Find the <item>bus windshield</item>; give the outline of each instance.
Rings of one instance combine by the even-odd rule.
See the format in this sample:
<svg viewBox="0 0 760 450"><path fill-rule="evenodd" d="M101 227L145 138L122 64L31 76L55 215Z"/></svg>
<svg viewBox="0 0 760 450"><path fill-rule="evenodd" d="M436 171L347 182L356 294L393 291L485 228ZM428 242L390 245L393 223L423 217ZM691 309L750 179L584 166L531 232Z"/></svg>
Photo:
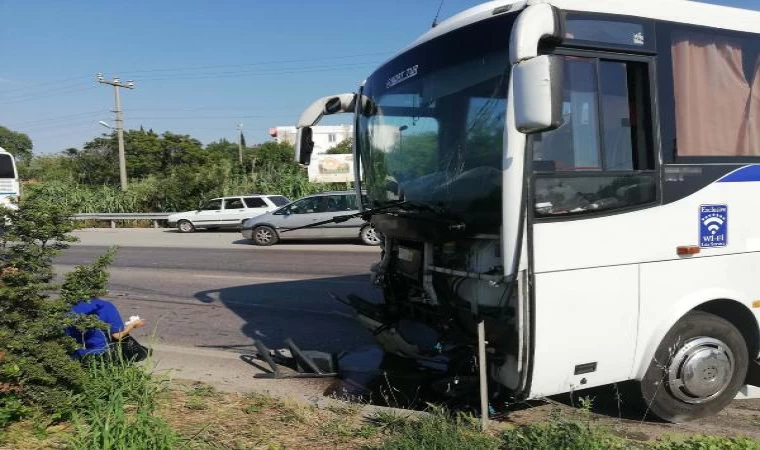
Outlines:
<svg viewBox="0 0 760 450"><path fill-rule="evenodd" d="M369 105L358 117L357 148L361 158L370 207L380 207L390 201L401 200L424 204L457 216L466 222L496 223L501 211L502 156L509 68L508 42L514 16L503 15L466 27L422 44L383 66L368 79L362 92Z"/></svg>
<svg viewBox="0 0 760 450"><path fill-rule="evenodd" d="M12 156L8 154L0 154L0 179L13 179L17 178L14 167Z"/></svg>

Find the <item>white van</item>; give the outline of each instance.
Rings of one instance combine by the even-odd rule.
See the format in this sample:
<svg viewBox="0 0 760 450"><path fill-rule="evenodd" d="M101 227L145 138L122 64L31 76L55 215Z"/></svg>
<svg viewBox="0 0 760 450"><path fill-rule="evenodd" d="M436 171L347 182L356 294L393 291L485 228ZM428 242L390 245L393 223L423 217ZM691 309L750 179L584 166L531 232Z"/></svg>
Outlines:
<svg viewBox="0 0 760 450"><path fill-rule="evenodd" d="M168 217L168 224L172 227L176 226L179 231L184 233L193 232L198 228L213 229L226 228L239 229L246 220L276 209L291 202L286 197L278 195L247 195L216 198L209 201L202 206L198 210L182 212L173 214Z"/></svg>

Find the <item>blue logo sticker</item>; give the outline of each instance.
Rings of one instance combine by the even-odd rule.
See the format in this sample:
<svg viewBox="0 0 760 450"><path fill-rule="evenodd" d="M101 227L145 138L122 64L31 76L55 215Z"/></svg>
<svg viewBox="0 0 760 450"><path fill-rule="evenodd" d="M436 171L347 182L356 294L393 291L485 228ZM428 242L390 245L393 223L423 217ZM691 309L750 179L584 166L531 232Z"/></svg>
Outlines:
<svg viewBox="0 0 760 450"><path fill-rule="evenodd" d="M727 205L701 205L699 218L700 222L700 228L699 239L700 247L706 248L719 247L724 247L727 245L728 211Z"/></svg>

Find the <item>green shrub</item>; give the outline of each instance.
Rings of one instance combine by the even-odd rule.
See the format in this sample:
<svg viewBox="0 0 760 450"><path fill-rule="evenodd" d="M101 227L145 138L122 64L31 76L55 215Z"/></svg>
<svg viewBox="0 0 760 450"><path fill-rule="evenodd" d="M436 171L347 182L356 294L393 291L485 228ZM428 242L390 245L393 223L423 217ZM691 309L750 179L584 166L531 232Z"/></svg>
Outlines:
<svg viewBox="0 0 760 450"><path fill-rule="evenodd" d="M390 450L415 450L419 449L456 450L466 449L479 450L495 450L500 448L500 441L496 438L481 432L477 425L477 420L464 414L449 415L442 409L434 408L431 414L417 419L406 420L401 423L394 421L393 426L393 435L389 440L382 444L381 449Z"/></svg>
<svg viewBox="0 0 760 450"><path fill-rule="evenodd" d="M102 285L106 267L112 257L112 253L103 257L89 270L77 270L67 276L65 284L70 286L55 297L48 295L56 289L53 283L52 258L66 248L74 240L69 233L73 228L68 211L63 204L31 196L19 205L18 210L4 210L0 211L8 220L0 240L0 334L0 352L5 353L0 369L0 384L16 392L15 397L24 406L38 408L50 414L53 420L69 416L78 401L77 393L82 391L85 375L80 363L69 356L78 344L64 333L66 327L90 328L104 325L95 319L70 314L71 306L94 285ZM3 406L8 420L18 417L19 405L7 399Z"/></svg>
<svg viewBox="0 0 760 450"><path fill-rule="evenodd" d="M29 413L29 408L23 405L22 403L14 394L2 393L0 396L0 429L4 428L10 424L23 418Z"/></svg>
<svg viewBox="0 0 760 450"><path fill-rule="evenodd" d="M535 424L517 428L505 432L502 436L503 445L502 449L507 450L589 450L626 449L634 448L631 442L615 436L604 429L585 422L556 419L548 422Z"/></svg>
<svg viewBox="0 0 760 450"><path fill-rule="evenodd" d="M658 442L651 447L655 450L760 450L760 441L750 439L741 437L696 436L680 441L676 441L670 439Z"/></svg>
<svg viewBox="0 0 760 450"><path fill-rule="evenodd" d="M141 367L117 361L98 359L87 365L86 381L81 404L74 418L76 429L70 441L70 447L79 450L121 450L144 449L167 450L176 448L179 438L166 422L155 414L156 399L166 387L163 383L155 379Z"/></svg>

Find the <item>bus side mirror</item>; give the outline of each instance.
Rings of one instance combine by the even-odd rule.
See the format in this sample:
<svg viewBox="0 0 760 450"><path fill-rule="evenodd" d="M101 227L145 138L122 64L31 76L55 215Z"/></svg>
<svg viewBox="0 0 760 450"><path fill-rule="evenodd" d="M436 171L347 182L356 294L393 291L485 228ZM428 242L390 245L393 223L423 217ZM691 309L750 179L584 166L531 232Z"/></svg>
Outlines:
<svg viewBox="0 0 760 450"><path fill-rule="evenodd" d="M297 162L303 165L307 165L310 163L311 157L313 151L314 143L312 139L312 131L311 127L302 127L298 129L295 150L296 158Z"/></svg>
<svg viewBox="0 0 760 450"><path fill-rule="evenodd" d="M562 123L563 83L563 62L561 58L553 55L542 55L520 62L513 67L513 91L515 115L515 125L518 131L527 134L550 130L559 127Z"/></svg>

